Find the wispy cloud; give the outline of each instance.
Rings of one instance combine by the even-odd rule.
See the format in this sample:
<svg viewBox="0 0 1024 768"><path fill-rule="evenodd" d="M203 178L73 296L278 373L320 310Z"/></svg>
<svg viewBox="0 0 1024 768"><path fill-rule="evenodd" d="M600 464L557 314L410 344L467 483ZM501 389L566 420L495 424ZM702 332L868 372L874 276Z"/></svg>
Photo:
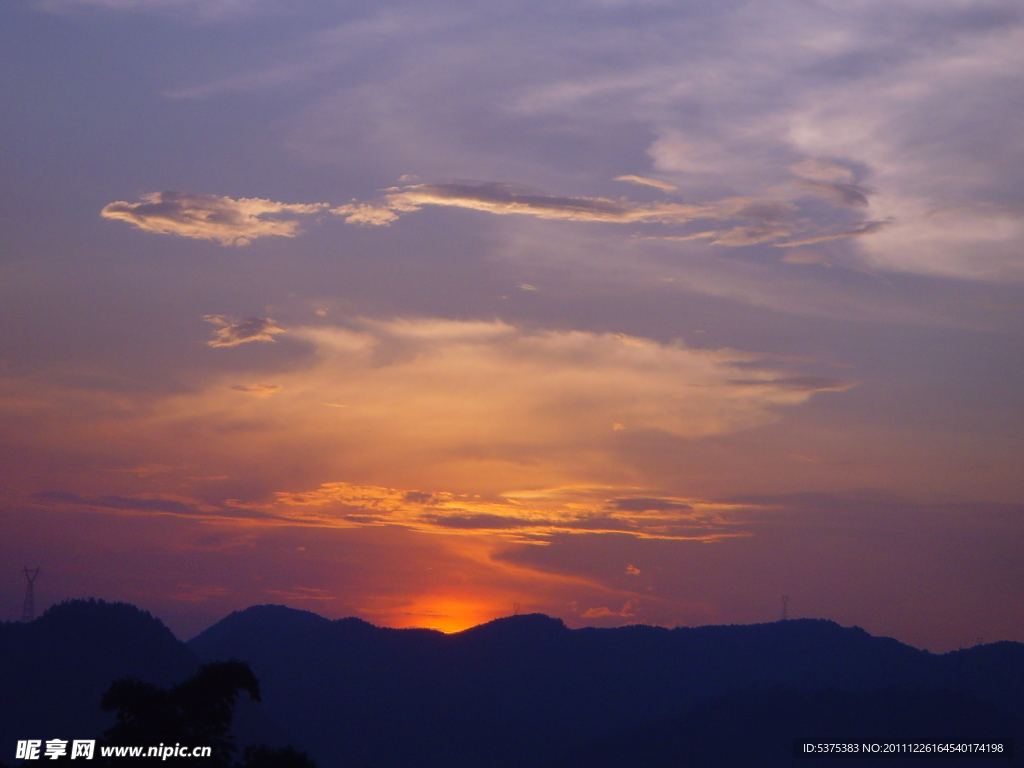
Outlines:
<svg viewBox="0 0 1024 768"><path fill-rule="evenodd" d="M753 226L740 226L724 231L713 233L711 245L742 246L759 244L773 241L791 234L791 228L777 225L755 225Z"/></svg>
<svg viewBox="0 0 1024 768"><path fill-rule="evenodd" d="M619 610L614 610L604 606L590 608L584 611L581 615L582 618L590 619L597 618L631 618L637 616L636 607L633 600L627 600Z"/></svg>
<svg viewBox="0 0 1024 768"><path fill-rule="evenodd" d="M796 376L783 378L765 379L734 379L729 382L739 386L773 387L807 392L844 391L854 386L854 382L841 378L817 376Z"/></svg>
<svg viewBox="0 0 1024 768"><path fill-rule="evenodd" d="M634 175L623 175L615 178L616 181L621 181L641 185L653 187L666 191L677 191L678 187L663 181L656 179Z"/></svg>
<svg viewBox="0 0 1024 768"><path fill-rule="evenodd" d="M528 331L500 321L471 322L425 319L363 322L359 328L294 328L292 334L316 346L321 362L318 371L302 375L308 390L311 375L325 386L317 401L351 404L337 413L361 419L390 403L393 427L405 423L423 439L428 434L445 435L459 443L474 433L482 443L496 445L516 441L591 439L598 434L610 439L617 423L621 430L652 429L690 436L728 431L774 420L774 406L802 402L808 395L786 386L756 388L730 383L749 365L758 357L741 351L693 349L680 343L666 344L639 337L571 331ZM770 380L786 378L768 370L758 378Z"/></svg>
<svg viewBox="0 0 1024 768"><path fill-rule="evenodd" d="M261 383L253 383L255 384L243 385L242 384L228 385L230 390L241 392L256 397L268 397L278 393L282 390L281 385Z"/></svg>
<svg viewBox="0 0 1024 768"><path fill-rule="evenodd" d="M195 239L213 240L224 245L245 245L258 238L271 236L294 237L299 232L295 216L312 214L327 208L327 204L287 204L259 198L247 198L235 199L224 196L171 192L156 192L144 196L142 202L133 203L118 201L105 205L100 214L105 218L126 221L141 229L162 234L172 234Z"/></svg>
<svg viewBox="0 0 1024 768"><path fill-rule="evenodd" d="M276 334L285 333L284 329L276 326L274 319L254 316L239 318L226 315L205 315L203 319L219 327L214 332L214 338L206 343L212 347L222 347L235 346L243 343L260 341L265 342L273 342ZM240 389L236 385L231 388Z"/></svg>
<svg viewBox="0 0 1024 768"><path fill-rule="evenodd" d="M346 223L360 225L383 226L388 225L399 218L399 211L417 210L415 208L406 206L397 208L387 205L376 205L365 203L352 203L331 208L331 212L344 217Z"/></svg>
<svg viewBox="0 0 1024 768"><path fill-rule="evenodd" d="M144 497L115 495L89 496L74 493L51 491L34 493L32 498L39 502L51 504L71 505L123 512L172 514L178 516L217 516L223 514L224 510L220 508L198 504L191 500L149 496Z"/></svg>
<svg viewBox="0 0 1024 768"><path fill-rule="evenodd" d="M598 197L570 197L550 195L520 185L483 181L462 181L449 183L421 184L396 189L385 196L376 211L389 211L396 215L419 210L425 206L458 207L501 215L518 214L553 220L622 223L655 223L682 224L697 219L777 219L791 214L796 208L786 201L773 198L737 197L699 204L669 203L644 204ZM392 219L374 221L360 208L344 206L332 210L355 223L389 223Z"/></svg>
<svg viewBox="0 0 1024 768"><path fill-rule="evenodd" d="M817 158L808 158L789 166L789 171L798 178L796 183L807 191L830 200L839 205L863 207L869 205L868 196L874 193L873 189L854 183L854 173L849 167Z"/></svg>
<svg viewBox="0 0 1024 768"><path fill-rule="evenodd" d="M1024 30L1015 4L1002 0L934 4L865 2L835 8L770 0L759 4L688 6L685 12L636 12L627 19L588 12L588 4L575 5L555 22L539 25L531 3L512 3L498 19L488 9L382 7L327 28L308 31L270 58L260 57L194 92L250 89L257 82L279 85L301 82L315 94L296 117L288 142L312 162L347 162L364 154L396 177L413 169L423 180L462 174L548 185L556 178L614 178L623 167L637 170L618 179L678 187L679 198L698 205L711 188L745 196L785 187L817 234L853 230L855 214L895 224L869 240L849 240L845 247L886 270L986 279L1021 278L1022 226L1019 185L1012 169L1020 167L1021 155L1012 73L1021 70ZM393 221L402 211L366 201L338 207L353 224ZM362 60L381 63L355 82L335 74L352 63L355 50ZM517 56L526 38L546 53L526 63ZM932 216L947 207L962 209L954 224ZM590 206L576 216L615 216ZM997 226L983 226L992 209L1001 211ZM464 141L465 126L473 126L476 142ZM844 211L821 211L822 200ZM650 168L637 161L646 148Z"/></svg>
<svg viewBox="0 0 1024 768"><path fill-rule="evenodd" d="M333 482L304 493L279 492L273 510L274 518L332 527L400 525L417 531L453 535L473 535L485 533L516 541L543 542L558 534L584 534L611 533L641 538L710 541L747 534L731 514L732 507L693 499L617 496L614 488L566 487L518 492L510 491L488 500L469 494L415 491Z"/></svg>
<svg viewBox="0 0 1024 768"><path fill-rule="evenodd" d="M698 220L731 222L725 229L658 237L671 240L710 239L710 244L738 247L771 242L808 230L808 222L794 220L798 207L791 201L777 197L732 197L697 203L639 203L625 199L555 196L515 184L484 181L461 181L390 188L378 201L357 201L332 207L325 203L291 204L246 198L240 200L203 194L153 193L141 203L112 202L102 210L103 217L124 220L149 231L217 241L224 245L244 245L259 237L274 236L293 237L299 233L297 216L329 211L354 225L388 226L402 216L430 206L462 208L498 215L524 215L546 220L639 225L685 225ZM847 205L859 194L860 187L813 180L799 179ZM874 233L882 224L870 222L857 228L824 234L792 243L800 244ZM631 181L642 177L619 177Z"/></svg>
<svg viewBox="0 0 1024 768"><path fill-rule="evenodd" d="M801 239L774 244L778 247L794 247L814 244L873 234L892 224L891 219L883 220L869 221L855 227L832 233L817 235Z"/></svg>
<svg viewBox="0 0 1024 768"><path fill-rule="evenodd" d="M629 495L637 489L581 486L506 492L485 500L476 494L401 489L344 482L326 482L310 492L277 492L272 503L244 503L205 504L189 498L154 495L93 495L52 491L37 492L31 497L36 503L137 515L158 514L207 520L244 519L248 525L344 528L398 526L423 533L473 536L484 533L517 542L544 543L557 534L618 534L640 538L709 541L749 535L743 528L745 517L735 512L749 508L746 498L735 504L674 497L637 497Z"/></svg>
<svg viewBox="0 0 1024 768"><path fill-rule="evenodd" d="M822 196L842 205L863 207L869 204L868 195L872 194L872 190L866 187L854 184L844 184L811 180L807 179L800 179L797 183L815 194Z"/></svg>
<svg viewBox="0 0 1024 768"><path fill-rule="evenodd" d="M303 361L251 383L229 369L176 393L130 395L66 383L9 382L4 412L21 414L10 441L41 453L60 443L68 452L105 449L74 490L98 499L109 493L89 479L106 467L138 467L140 454L175 469L146 478L129 473L102 474L126 500L160 488L167 495L189 487L200 498L218 499L224 492L264 514L263 500L270 491L308 490L335 478L361 486L405 489L397 498L375 493L357 505L361 516L387 515L394 501L416 509L419 521L433 530L528 530L553 524L578 530L637 531L647 536L666 525L677 536L689 500L635 488L598 492L584 499L538 502L508 489L574 487L601 482L625 485L631 474L646 488L650 445L724 436L781 422L788 410L845 385L837 381L800 378L802 364L731 349L705 349L624 334L519 327L505 322L409 318L350 321L349 326L290 327L288 333L307 347ZM228 346L276 337L277 327L269 317L242 321L219 315L217 345ZM456 494L439 507L434 490ZM572 508L586 513L566 518Z"/></svg>

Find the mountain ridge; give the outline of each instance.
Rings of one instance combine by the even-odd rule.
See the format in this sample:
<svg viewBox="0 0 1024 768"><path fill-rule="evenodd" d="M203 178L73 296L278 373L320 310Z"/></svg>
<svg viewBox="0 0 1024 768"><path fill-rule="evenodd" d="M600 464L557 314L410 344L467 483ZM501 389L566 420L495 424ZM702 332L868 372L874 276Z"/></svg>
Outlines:
<svg viewBox="0 0 1024 768"><path fill-rule="evenodd" d="M542 764L546 758L614 731L665 718L680 717L704 700L738 690L778 686L806 690L833 688L848 691L961 689L1019 717L1024 686L1024 645L1015 643L938 655L824 619L798 619L764 624L669 628L646 626L568 629L561 620L538 613L506 617L448 635L435 630L379 628L357 619L315 621L285 609L253 607L234 615L228 627L214 626L188 643L206 661L230 655L249 661L266 687L271 712L309 748L324 768L352 765L489 766L500 768ZM265 621L272 612L278 623Z"/></svg>
<svg viewBox="0 0 1024 768"><path fill-rule="evenodd" d="M974 723L991 707L1015 734L1024 706L1024 643L1001 642L938 655L824 619L799 619L764 624L666 628L647 625L570 629L559 619L536 613L505 617L449 635L436 630L377 627L356 617L331 620L314 613L277 605L254 606L234 612L184 644L157 618L133 605L72 600L50 609L33 623L0 623L0 760L11 759L16 738L95 738L111 723L98 709L99 697L114 679L133 676L164 687L191 676L201 662L236 659L248 662L259 680L264 703L250 706L244 696L237 711L242 742L292 742L315 757L320 768L508 768L594 764L595 755L624 767L641 754L670 767L687 742L705 732L744 742L728 723L738 717L762 720L758 738L768 739L768 723L791 728L836 719L854 722L858 707L904 702L889 719L919 727L944 723L957 713ZM694 766L718 766L709 752L693 748ZM771 747L778 760L790 760L776 737Z"/></svg>

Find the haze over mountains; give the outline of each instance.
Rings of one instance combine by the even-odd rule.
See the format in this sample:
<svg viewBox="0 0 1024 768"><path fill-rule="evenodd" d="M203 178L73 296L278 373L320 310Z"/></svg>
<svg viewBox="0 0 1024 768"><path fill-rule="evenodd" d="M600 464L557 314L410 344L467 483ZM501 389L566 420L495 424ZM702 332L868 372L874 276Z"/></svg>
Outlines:
<svg viewBox="0 0 1024 768"><path fill-rule="evenodd" d="M720 765L759 753L764 765L789 764L793 738L866 738L856 729L913 728L917 738L1012 738L1024 713L1024 644L1004 642L938 655L824 620L803 619L757 625L666 629L647 626L569 630L560 620L537 614L507 617L450 636L433 630L379 628L355 618L332 621L312 613L279 606L257 606L232 614L185 644L150 615L128 605L76 601L57 606L31 624L0 624L0 760L11 760L15 739L95 737L108 724L98 711L99 697L113 679L131 674L164 685L186 678L201 661L239 659L249 663L260 681L264 703L242 714L242 726L276 742L290 740L310 753L321 768L431 766L487 768L602 765ZM716 739L733 753L699 752Z"/></svg>

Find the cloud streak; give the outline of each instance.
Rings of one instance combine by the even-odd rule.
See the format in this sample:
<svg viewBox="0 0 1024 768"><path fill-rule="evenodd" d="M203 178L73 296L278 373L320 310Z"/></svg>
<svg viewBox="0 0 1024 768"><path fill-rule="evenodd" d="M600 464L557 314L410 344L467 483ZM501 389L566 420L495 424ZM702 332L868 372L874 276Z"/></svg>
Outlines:
<svg viewBox="0 0 1024 768"><path fill-rule="evenodd" d="M274 319L254 316L239 318L226 315L205 315L203 319L219 327L214 332L214 338L206 342L210 347L228 347L250 342L273 342L275 335L287 332L283 329L276 326ZM231 388L249 392L257 391L251 388L242 389L236 385ZM270 392L263 386L259 391L265 393Z"/></svg>
<svg viewBox="0 0 1024 768"><path fill-rule="evenodd" d="M226 196L172 192L158 192L144 195L142 202L133 203L118 201L106 205L100 213L104 218L125 221L143 230L163 234L171 234L194 239L211 240L226 246L246 245L256 239L266 237L295 237L299 231L295 216L313 214L329 207L325 204L287 204L259 198L234 199Z"/></svg>
<svg viewBox="0 0 1024 768"><path fill-rule="evenodd" d="M817 376L798 376L770 379L732 379L729 383L740 386L749 386L781 388L805 392L844 391L854 386L854 382L840 378Z"/></svg>
<svg viewBox="0 0 1024 768"><path fill-rule="evenodd" d="M329 527L400 526L422 532L451 535L474 535L486 533L516 542L545 543L557 534L616 534L648 539L715 541L730 537L748 535L731 515L732 507L693 499L619 496L610 488L568 487L506 493L488 501L469 494L412 491L376 486L364 486L334 481L304 493L279 492L272 512L276 518Z"/></svg>
<svg viewBox="0 0 1024 768"><path fill-rule="evenodd" d="M89 496L72 493L52 491L43 491L32 495L33 499L41 503L80 506L120 512L141 513L155 513L191 517L215 517L223 514L225 510L198 504L191 500L185 501L159 497L130 497L117 495Z"/></svg>
<svg viewBox="0 0 1024 768"><path fill-rule="evenodd" d="M621 181L646 186L654 187L666 191L675 191L679 188L661 180L633 175L623 175L615 178L616 181Z"/></svg>
<svg viewBox="0 0 1024 768"><path fill-rule="evenodd" d="M462 174L548 185L556 178L615 178L619 168L635 168L637 173L616 177L633 184L664 184L693 202L714 189L738 195L761 195L772 189L799 201L817 237L853 230L855 214L896 223L880 236L845 244L877 267L893 271L993 280L1021 278L1021 191L1015 175L1023 154L1012 73L1021 70L1024 29L1015 5L1004 0L963 3L864 2L835 9L772 0L762 3L638 12L627 19L592 15L587 4L575 6L553 24L540 26L531 3L512 3L498 21L487 10L382 8L334 26L309 30L276 61L244 64L226 79L182 90L196 94L276 88L298 82L321 90L297 117L288 141L311 162L361 163L367 155L378 170L433 179ZM338 207L351 223L388 223L404 211L364 202ZM357 59L382 63L356 85L343 75ZM528 64L517 58L524 38L548 53ZM584 206L573 215L599 217L615 213ZM935 211L962 209L947 225ZM646 169L636 156L645 148L652 164ZM519 212L556 216L526 205ZM480 141L464 141L467 125ZM984 221L994 211L1001 211L998 222ZM822 212L822 202L843 210ZM795 230L796 241L812 236Z"/></svg>
<svg viewBox="0 0 1024 768"><path fill-rule="evenodd" d="M549 195L520 185L482 181L457 182L414 185L397 189L386 195L377 211L389 211L395 215L419 210L426 206L456 207L502 215L527 215L550 220L619 223L648 223L681 224L698 219L747 219L772 220L789 216L796 209L789 202L774 198L738 197L702 204L670 203L639 204L624 199L616 200L597 197L570 197ZM331 210L347 217L359 217L351 223L390 223L391 219L384 221L371 221L362 211L364 207L342 206Z"/></svg>
<svg viewBox="0 0 1024 768"><path fill-rule="evenodd" d="M733 504L675 497L635 497L627 494L636 490L581 486L507 492L486 500L477 495L442 491L429 492L329 481L307 492L277 492L272 503L237 503L205 504L189 498L152 495L91 495L47 490L30 495L37 504L137 515L157 514L214 521L228 519L245 520L247 525L346 528L397 526L421 533L467 536L486 534L513 542L545 543L558 534L617 534L638 538L711 542L746 534L743 517L735 512L750 507L747 498Z"/></svg>
<svg viewBox="0 0 1024 768"><path fill-rule="evenodd" d="M740 247L773 242L808 229L807 223L794 220L799 206L780 197L731 197L703 203L664 202L644 204L623 199L557 196L507 182L464 181L394 187L377 202L356 202L332 207L325 203L293 204L253 198L234 199L212 195L166 192L147 195L141 203L114 202L100 212L106 218L126 221L146 231L216 241L224 245L245 245L262 236L295 237L299 232L297 216L327 212L342 217L349 225L388 226L403 216L430 207L460 208L498 215L521 215L546 220L595 223L678 226L701 220L733 222L728 228L659 238L671 240L709 239L712 245ZM802 177L799 182L844 205L866 204L865 187ZM868 222L853 229L819 235L780 245L800 245L875 233L885 222ZM674 186L637 176L624 176L617 179L673 191Z"/></svg>
<svg viewBox="0 0 1024 768"><path fill-rule="evenodd" d="M778 247L795 247L821 243L873 234L892 224L892 220L878 220L866 222L854 228L832 233L808 237L801 239L774 244Z"/></svg>
<svg viewBox="0 0 1024 768"><path fill-rule="evenodd" d="M240 384L230 385L227 389L244 393L254 397L268 397L280 392L281 388L279 385L264 383L254 383L247 385Z"/></svg>

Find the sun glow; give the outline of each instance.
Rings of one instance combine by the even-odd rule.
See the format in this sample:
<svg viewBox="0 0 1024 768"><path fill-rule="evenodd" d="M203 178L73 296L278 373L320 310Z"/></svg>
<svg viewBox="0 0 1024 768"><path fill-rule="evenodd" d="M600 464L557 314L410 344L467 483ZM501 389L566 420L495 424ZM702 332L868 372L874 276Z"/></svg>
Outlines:
<svg viewBox="0 0 1024 768"><path fill-rule="evenodd" d="M456 633L512 613L514 609L512 605L502 607L480 599L438 595L427 595L417 598L403 610L396 610L386 618L386 625L398 628L424 628L440 630L445 633Z"/></svg>

